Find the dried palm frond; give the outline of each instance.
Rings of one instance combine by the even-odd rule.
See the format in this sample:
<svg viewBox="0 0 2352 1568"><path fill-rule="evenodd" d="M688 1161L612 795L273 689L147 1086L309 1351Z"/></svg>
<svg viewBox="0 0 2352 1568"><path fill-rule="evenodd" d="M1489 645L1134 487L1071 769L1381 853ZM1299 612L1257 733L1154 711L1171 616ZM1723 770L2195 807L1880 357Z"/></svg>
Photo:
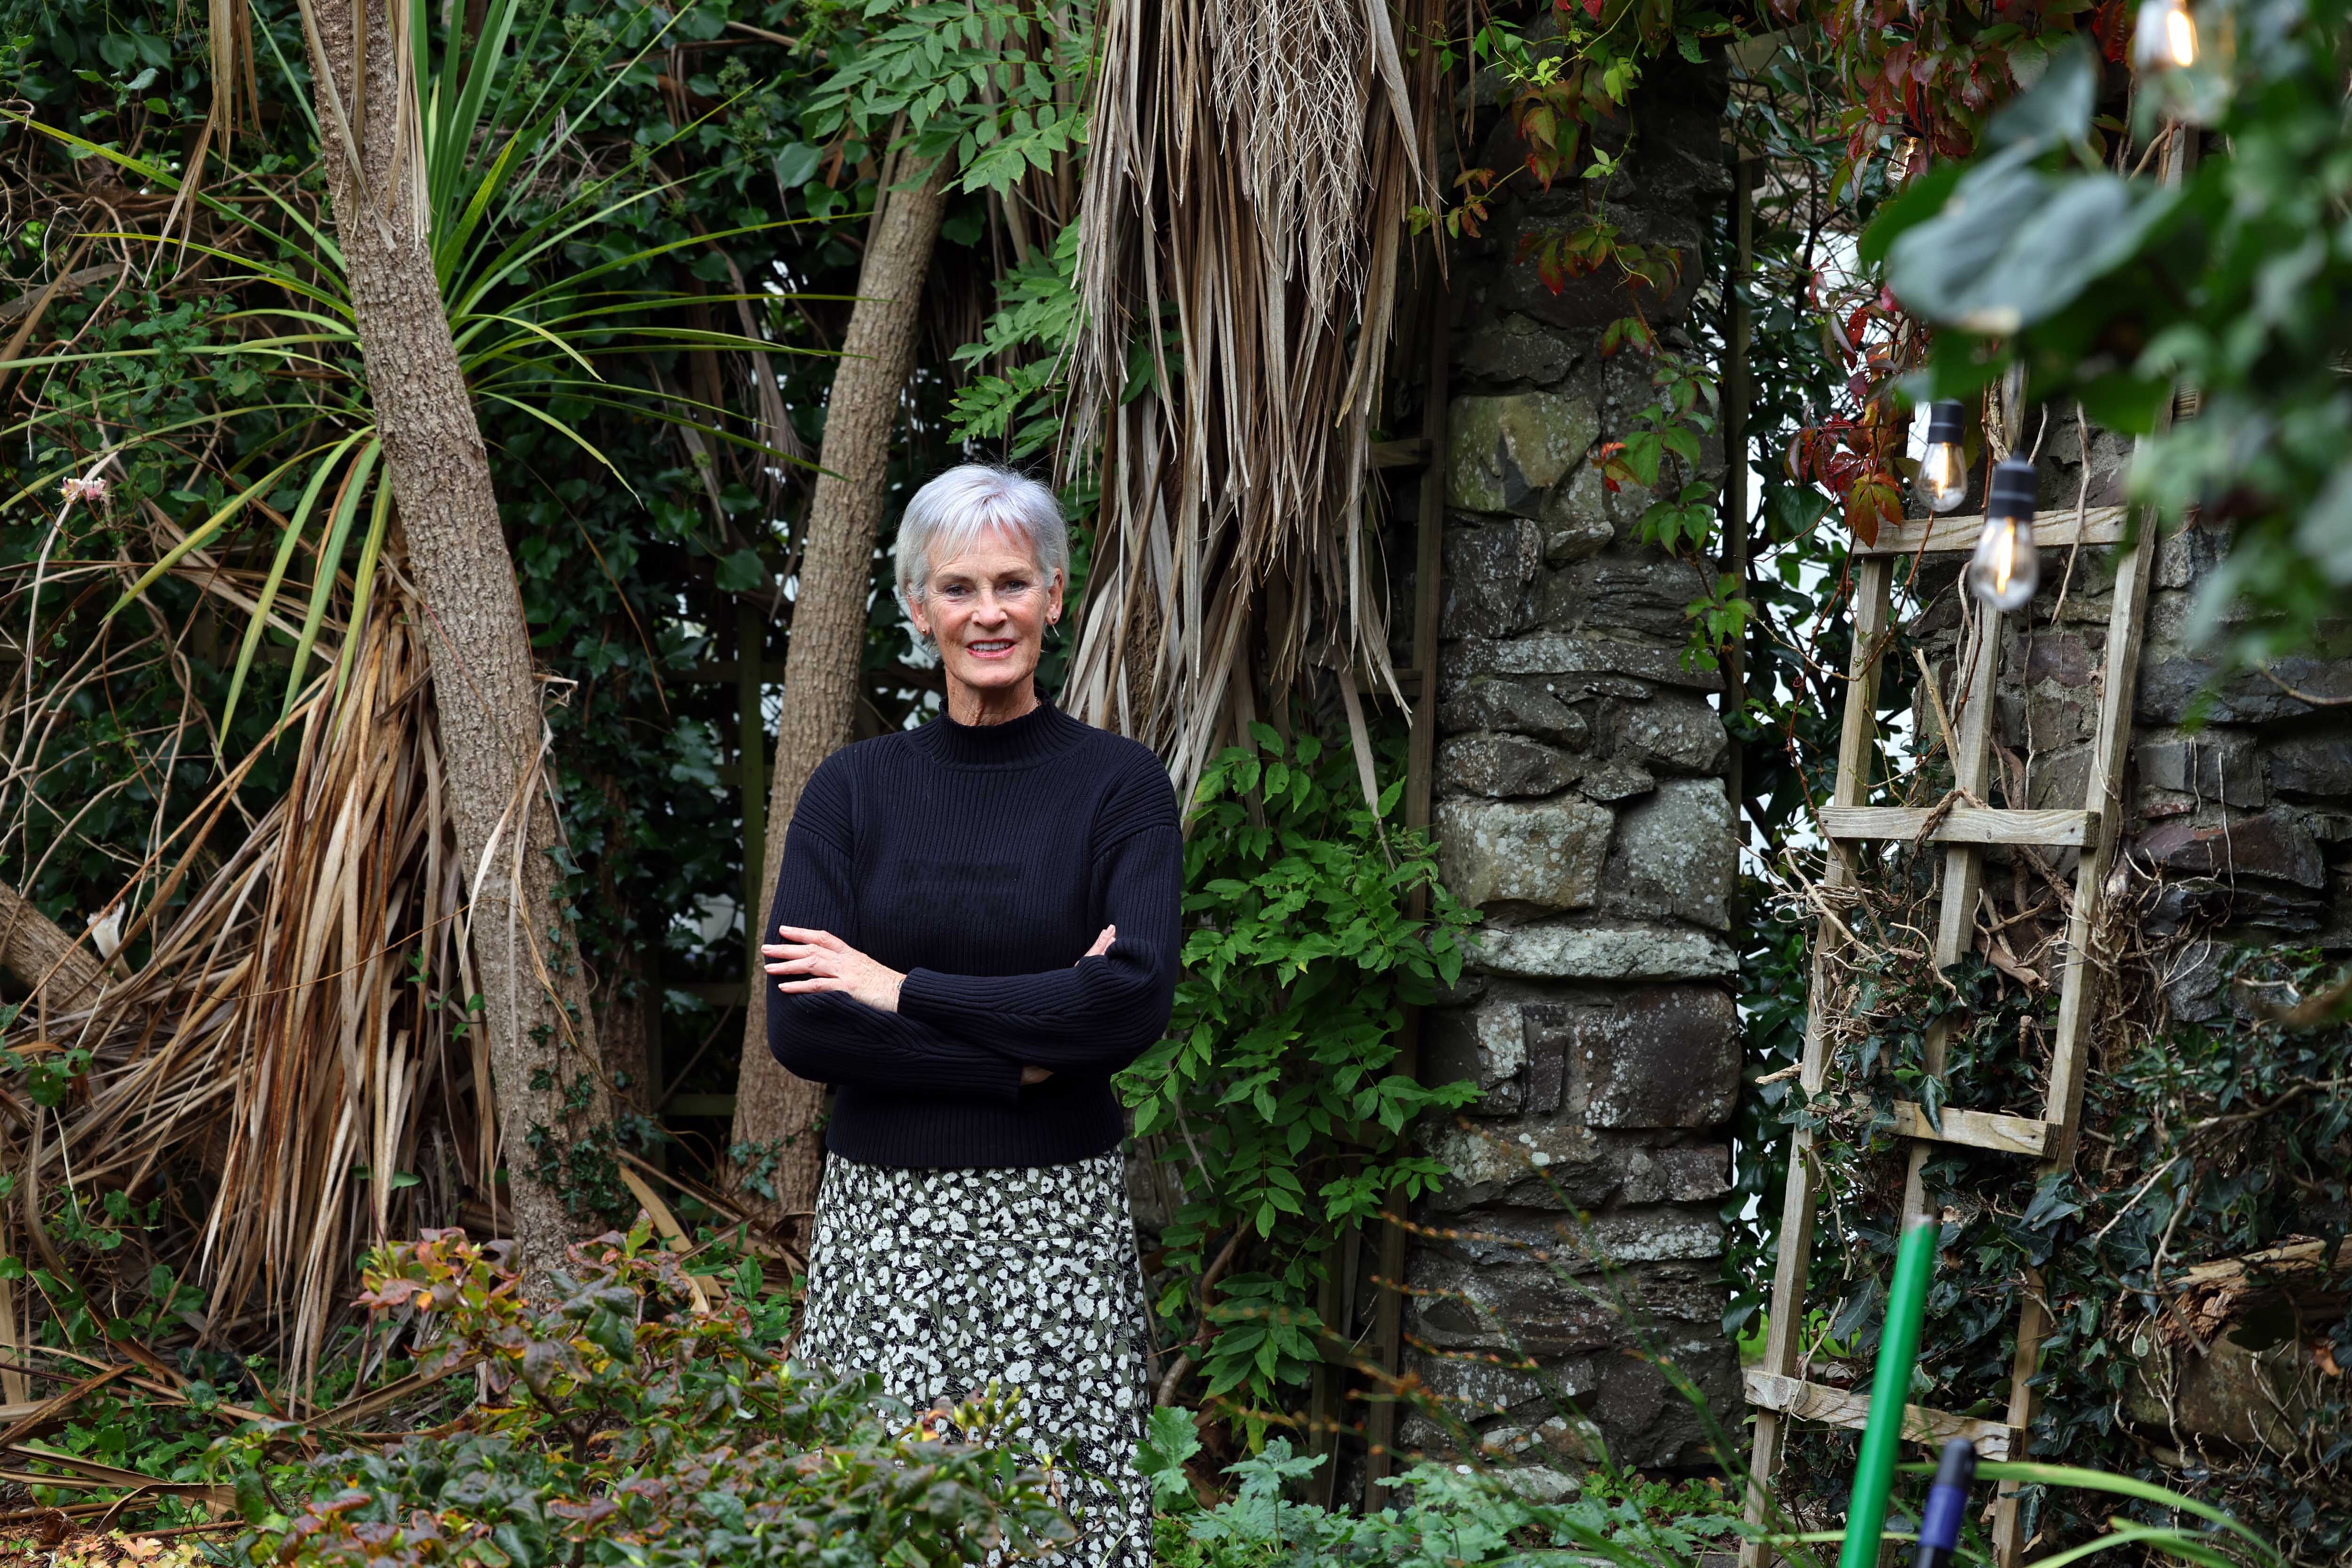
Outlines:
<svg viewBox="0 0 2352 1568"><path fill-rule="evenodd" d="M1366 552L1364 468L1396 301L1398 263L1408 208L1428 201L1437 79L1434 49L1419 49L1408 78L1396 38L1438 37L1444 0L1402 0L1397 16L1368 0L1112 0L1103 24L1104 52L1085 194L1079 281L1089 321L1076 355L1080 436L1100 434L1105 479L1094 573L1065 700L1077 714L1153 743L1186 788L1228 727L1233 675L1256 615L1264 615L1269 680L1280 685L1310 660L1390 675L1380 573ZM1140 372L1150 391L1122 405L1121 393Z"/></svg>
<svg viewBox="0 0 2352 1568"><path fill-rule="evenodd" d="M129 879L126 942L152 937L140 967L9 1031L12 1048L89 1051L79 1092L53 1108L11 1099L0 1128L0 1159L19 1178L15 1225L57 1276L95 1288L89 1258L68 1263L47 1230L65 1205L86 1212L107 1192L163 1196L167 1215L142 1236L149 1261L168 1263L208 1295L204 1338L251 1347L254 1324L309 1371L347 1302L351 1261L364 1247L457 1215L467 1194L487 1192L497 1155L480 1030L466 1030L459 998L473 994L462 933L463 880L444 802L425 663L404 595L379 595L360 633L342 637L334 668L317 676L279 728L293 740L289 786L249 825L234 809L256 754L220 780ZM114 649L102 634L88 659L8 715L20 737L106 670ZM38 782L37 746L24 756L23 775ZM0 1324L0 1340L17 1341L15 1321Z"/></svg>

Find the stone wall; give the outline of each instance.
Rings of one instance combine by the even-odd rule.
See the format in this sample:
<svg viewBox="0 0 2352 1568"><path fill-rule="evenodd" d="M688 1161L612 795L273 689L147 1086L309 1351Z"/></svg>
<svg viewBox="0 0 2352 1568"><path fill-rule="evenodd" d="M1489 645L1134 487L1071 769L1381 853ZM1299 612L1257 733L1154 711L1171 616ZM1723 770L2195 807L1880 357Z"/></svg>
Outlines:
<svg viewBox="0 0 2352 1568"><path fill-rule="evenodd" d="M2227 530L2193 525L2158 541L2137 679L2123 845L2140 940L2163 956L2167 1011L2183 1022L2210 1021L2231 1005L2218 983L2221 942L2251 942L2352 950L2352 660L2305 653L2214 683L2217 656L2193 626L2200 589L2228 552ZM2006 624L1995 734L2024 797L1996 802L2049 808L2082 806L2101 686L2115 567L2112 549L2084 549L2069 566L2069 552L2044 550L2043 582L2030 625ZM2038 459L2044 519L2085 507L2122 504L2130 455L2128 441L2091 429L2086 479L2082 429L2058 413ZM1922 632L1948 634L1958 617L1949 595L1923 616Z"/></svg>
<svg viewBox="0 0 2352 1568"><path fill-rule="evenodd" d="M1676 247L1684 279L1671 294L1630 296L1612 268L1551 292L1520 255L1524 237L1570 221L1593 194L1570 182L1499 205L1485 237L1460 255L1449 442L1435 821L1447 887L1485 911L1480 957L1454 998L1425 1019L1425 1066L1434 1081L1474 1077L1485 1091L1459 1129L1432 1135L1454 1174L1421 1216L1454 1236L1417 1246L1409 1262L1409 1332L1439 1352L1412 1352L1407 1364L1496 1450L1565 1475L1589 1456L1595 1433L1621 1462L1664 1465L1703 1461L1702 1422L1652 1364L1625 1353L1640 1336L1696 1379L1727 1425L1739 1416L1736 1363L1721 1329L1720 1219L1740 1060L1729 909L1737 867L1716 676L1685 668L1686 605L1703 591L1697 569L1633 539L1650 494L1608 489L1590 455L1654 400L1648 363L1636 353L1601 354L1601 329L1636 306L1670 347L1685 348L1706 221L1726 198L1719 82L1695 68L1653 74L1636 107L1630 164L1612 184L1607 214L1627 243ZM1507 126L1484 121L1473 163L1507 170L1522 158ZM1407 1447L1444 1447L1443 1427L1414 1417L1400 1432ZM1643 1303L1642 1323L1617 1310L1624 1298ZM1567 1222L1570 1208L1591 1215L1589 1232Z"/></svg>

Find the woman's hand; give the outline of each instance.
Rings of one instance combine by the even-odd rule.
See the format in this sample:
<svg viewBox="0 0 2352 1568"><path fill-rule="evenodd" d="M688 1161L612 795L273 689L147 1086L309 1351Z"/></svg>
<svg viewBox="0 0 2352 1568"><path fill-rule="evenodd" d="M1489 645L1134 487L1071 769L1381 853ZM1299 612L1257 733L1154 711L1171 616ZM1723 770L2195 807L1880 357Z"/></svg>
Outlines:
<svg viewBox="0 0 2352 1568"><path fill-rule="evenodd" d="M1082 958L1098 956L1106 953L1117 938L1116 925L1107 925ZM1034 1066L1024 1066L1019 1082L1024 1087L1042 1083L1053 1076L1052 1070Z"/></svg>
<svg viewBox="0 0 2352 1568"><path fill-rule="evenodd" d="M822 930L780 926L781 942L761 947L768 974L787 977L776 987L783 994L844 991L858 1001L881 1011L896 1013L904 973L887 968L829 932Z"/></svg>

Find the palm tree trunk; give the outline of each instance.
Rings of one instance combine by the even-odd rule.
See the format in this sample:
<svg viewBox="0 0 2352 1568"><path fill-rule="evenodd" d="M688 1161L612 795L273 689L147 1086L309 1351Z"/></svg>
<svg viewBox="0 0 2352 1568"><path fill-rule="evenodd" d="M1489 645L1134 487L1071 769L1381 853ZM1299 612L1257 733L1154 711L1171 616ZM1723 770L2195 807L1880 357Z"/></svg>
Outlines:
<svg viewBox="0 0 2352 1568"><path fill-rule="evenodd" d="M37 1009L65 1009L94 994L105 976L100 961L10 886L0 881L0 965L35 993Z"/></svg>
<svg viewBox="0 0 2352 1568"><path fill-rule="evenodd" d="M536 1271L560 1260L565 1242L581 1229L563 1195L608 1192L610 1119L583 973L549 853L561 840L541 764L546 731L523 606L500 520L483 440L452 339L421 213L409 197L422 150L399 145L404 108L394 38L383 0L316 0L314 79L332 216L344 258L372 401L424 616L451 812L468 875L470 939L485 1006L484 1015L514 1230L522 1258ZM341 127L347 123L359 157L354 170ZM364 89L352 65L364 50Z"/></svg>
<svg viewBox="0 0 2352 1568"><path fill-rule="evenodd" d="M867 618L873 553L887 497L887 466L903 387L913 368L920 294L945 209L945 172L934 165L885 195L870 227L853 312L831 392L801 564L785 667L785 689L765 832L763 890L775 885L790 819L807 780L824 759L852 738ZM738 1185L764 1161L752 1152L773 1149L774 1219L813 1211L823 1156L814 1131L823 1103L823 1087L794 1077L773 1060L766 1046L764 975L750 988L732 1138L742 1155L730 1158L730 1179ZM749 921L765 923L765 906L748 913Z"/></svg>

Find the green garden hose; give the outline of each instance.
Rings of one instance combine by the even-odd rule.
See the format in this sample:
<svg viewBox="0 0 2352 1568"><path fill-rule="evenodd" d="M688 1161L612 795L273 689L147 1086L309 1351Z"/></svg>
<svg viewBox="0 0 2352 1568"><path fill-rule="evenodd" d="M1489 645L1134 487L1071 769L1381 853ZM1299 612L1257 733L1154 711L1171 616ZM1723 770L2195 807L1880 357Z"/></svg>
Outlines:
<svg viewBox="0 0 2352 1568"><path fill-rule="evenodd" d="M1868 1419L1860 1447L1839 1568L1873 1568L1877 1560L1889 1493L1899 1454L1904 1412L1914 1370L1927 1292L1936 1260L1941 1226L1935 1218L1922 1217L1906 1229L1899 1244L1872 1391Z"/></svg>

